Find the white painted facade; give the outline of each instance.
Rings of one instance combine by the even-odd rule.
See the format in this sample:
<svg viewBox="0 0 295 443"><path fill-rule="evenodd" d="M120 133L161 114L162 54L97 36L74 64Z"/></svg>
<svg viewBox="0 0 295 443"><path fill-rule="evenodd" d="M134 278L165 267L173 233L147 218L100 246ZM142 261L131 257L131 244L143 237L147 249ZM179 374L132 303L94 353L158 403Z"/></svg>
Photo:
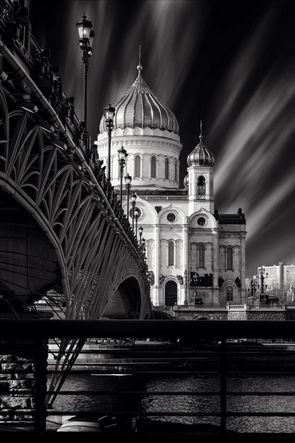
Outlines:
<svg viewBox="0 0 295 443"><path fill-rule="evenodd" d="M111 149L112 168L111 175L112 184L117 187L120 183L117 152L123 145L128 153L127 163L124 174L128 172L132 177L132 192L136 192L137 196L136 206L141 210L137 225L143 227L143 236L146 241L147 259L148 267L151 272L151 299L155 306L197 304L204 306L224 306L228 303L242 305L245 301L245 243L246 233L245 218L240 209L234 214L218 214L214 207L214 162L213 155L203 143L201 134L199 143L188 157L188 188L179 189L179 157L182 146L177 131L166 130L159 127L147 127L143 108L139 127L124 123L125 108L122 112L124 97L119 100L120 108L116 117L119 122L112 132ZM101 131L96 142L100 159L107 163L108 136L101 123ZM140 70L136 81L128 93L134 101L139 94L151 94L151 90L142 88L138 91L138 85L142 79ZM123 201L125 212L127 207L125 190ZM133 101L128 98L128 105ZM173 122L175 128L177 123Z"/></svg>

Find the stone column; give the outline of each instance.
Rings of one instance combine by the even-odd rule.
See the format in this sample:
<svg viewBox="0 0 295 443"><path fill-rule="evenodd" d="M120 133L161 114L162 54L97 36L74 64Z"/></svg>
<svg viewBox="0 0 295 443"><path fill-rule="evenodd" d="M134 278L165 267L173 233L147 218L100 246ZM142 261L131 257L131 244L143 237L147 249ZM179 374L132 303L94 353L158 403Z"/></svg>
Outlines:
<svg viewBox="0 0 295 443"><path fill-rule="evenodd" d="M213 275L213 303L214 305L218 305L220 304L219 297L218 278L219 270L219 262L218 257L219 253L218 236L218 231L214 229L213 234L213 240L212 238L213 244L212 250L213 254L213 267L212 271Z"/></svg>
<svg viewBox="0 0 295 443"><path fill-rule="evenodd" d="M183 238L183 255L182 259L183 263L182 271L183 277L186 269L188 278L189 280L189 267L188 246L188 228L187 224L183 226L182 232ZM181 298L178 303L183 305L185 301L188 301L188 281L186 286L185 278L182 291Z"/></svg>
<svg viewBox="0 0 295 443"><path fill-rule="evenodd" d="M161 260L160 259L161 255L160 238L160 225L158 224L156 225L155 226L155 261L154 259L155 267L155 275L154 294L154 298L153 302L155 306L159 306L161 300L160 299L160 293L161 289L159 284L160 268L160 264Z"/></svg>
<svg viewBox="0 0 295 443"><path fill-rule="evenodd" d="M245 287L246 267L246 263L245 244L245 234L242 234L241 240L240 257L240 268L241 288L241 304L247 303L246 302L246 291Z"/></svg>

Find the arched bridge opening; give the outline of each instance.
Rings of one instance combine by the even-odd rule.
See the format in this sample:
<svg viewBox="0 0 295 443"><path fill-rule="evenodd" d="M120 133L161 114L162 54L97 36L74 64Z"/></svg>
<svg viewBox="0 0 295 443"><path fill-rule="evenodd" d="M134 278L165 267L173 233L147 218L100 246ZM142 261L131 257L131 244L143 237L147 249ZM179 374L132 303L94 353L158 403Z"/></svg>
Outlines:
<svg viewBox="0 0 295 443"><path fill-rule="evenodd" d="M2 309L9 308L18 310L38 300L47 293L47 291L60 285L61 273L56 251L45 232L30 213L14 198L3 189L3 182L0 182L0 294L2 297Z"/></svg>
<svg viewBox="0 0 295 443"><path fill-rule="evenodd" d="M131 319L140 317L141 307L141 292L139 284L136 278L130 277L120 284L120 285L111 298L108 302L102 316L103 318L122 319L127 318Z"/></svg>

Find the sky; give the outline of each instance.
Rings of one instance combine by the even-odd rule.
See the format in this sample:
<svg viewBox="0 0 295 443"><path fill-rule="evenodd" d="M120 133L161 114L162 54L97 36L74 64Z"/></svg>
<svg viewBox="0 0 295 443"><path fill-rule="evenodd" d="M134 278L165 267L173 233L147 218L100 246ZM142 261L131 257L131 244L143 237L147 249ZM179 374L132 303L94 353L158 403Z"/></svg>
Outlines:
<svg viewBox="0 0 295 443"><path fill-rule="evenodd" d="M179 123L181 140L183 147L181 154L181 182L186 172L186 157L198 142L199 120L203 121L204 142L215 155L215 207L222 213L236 213L240 207L245 214L247 223L246 264L248 278L255 274L257 266L278 264L278 261L295 264L295 0L228 1L224 0L47 0L28 0L33 32L42 48L51 48L50 62L59 66L64 89L69 96L74 96L78 118L83 119L83 76L81 54L78 44L76 22L80 20L84 12L93 23L95 33L92 56L89 62L88 87L88 124L91 137L95 141L104 106L117 101L133 82L137 75L138 45L142 46L143 77L157 97L174 112Z"/></svg>

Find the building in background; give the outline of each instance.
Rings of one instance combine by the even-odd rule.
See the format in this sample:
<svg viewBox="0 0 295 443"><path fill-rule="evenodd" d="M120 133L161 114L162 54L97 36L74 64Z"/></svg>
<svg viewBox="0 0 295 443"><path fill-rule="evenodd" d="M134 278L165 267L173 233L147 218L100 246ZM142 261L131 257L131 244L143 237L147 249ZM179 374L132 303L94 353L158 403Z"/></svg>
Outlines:
<svg viewBox="0 0 295 443"><path fill-rule="evenodd" d="M191 305L208 306L224 306L228 303L240 304L245 302L245 249L246 227L245 217L240 208L235 214L221 214L214 208L214 156L203 140L202 127L200 127L199 141L187 158L188 167L183 187L179 187L179 158L182 147L179 135L178 123L172 111L162 104L142 78L142 67L139 62L137 78L129 89L115 104L114 126L111 142L111 181L114 186L119 187L121 174L118 162L118 151L123 145L128 154L126 168L124 175L128 172L132 177L132 191L137 194L136 205L138 219L136 225L143 228L143 235L146 241L147 260L151 278L151 299L155 306ZM100 131L96 141L99 157L107 164L109 139L104 116L100 122ZM127 212L126 191L123 198L124 208ZM132 217L134 209L130 208L128 216Z"/></svg>
<svg viewBox="0 0 295 443"><path fill-rule="evenodd" d="M264 269L265 277L264 276L265 293L278 297L281 303L285 303L289 304L294 303L295 299L295 264L286 264L280 261L278 265L267 266L265 265L257 268L257 276L262 268Z"/></svg>

